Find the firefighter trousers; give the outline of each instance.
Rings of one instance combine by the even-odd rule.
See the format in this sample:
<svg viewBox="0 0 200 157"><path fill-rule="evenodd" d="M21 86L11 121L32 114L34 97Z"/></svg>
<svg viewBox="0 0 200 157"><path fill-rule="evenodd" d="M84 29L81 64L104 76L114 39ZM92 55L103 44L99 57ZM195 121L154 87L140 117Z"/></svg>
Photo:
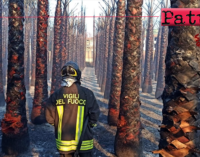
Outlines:
<svg viewBox="0 0 200 157"><path fill-rule="evenodd" d="M92 150L91 152L83 153L79 153L80 157L93 157L93 155ZM74 153L70 153L72 154L60 154L60 157L73 157L74 155Z"/></svg>

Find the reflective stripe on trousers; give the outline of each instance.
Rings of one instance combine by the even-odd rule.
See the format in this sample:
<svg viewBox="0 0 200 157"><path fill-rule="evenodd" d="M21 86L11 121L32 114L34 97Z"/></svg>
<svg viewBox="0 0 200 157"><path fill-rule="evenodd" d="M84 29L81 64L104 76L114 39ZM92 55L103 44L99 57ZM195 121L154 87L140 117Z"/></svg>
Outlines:
<svg viewBox="0 0 200 157"><path fill-rule="evenodd" d="M82 132L84 116L84 106L78 106L77 119L76 123L76 127L75 140L67 141L63 141L61 140L62 130L62 120L63 116L64 108L63 106L57 106L58 116L59 116L58 131L58 139L56 139L56 141L57 149L61 151L67 151L76 150L78 143L79 140ZM93 138L92 140L82 141L82 144L80 150L89 150L93 148Z"/></svg>

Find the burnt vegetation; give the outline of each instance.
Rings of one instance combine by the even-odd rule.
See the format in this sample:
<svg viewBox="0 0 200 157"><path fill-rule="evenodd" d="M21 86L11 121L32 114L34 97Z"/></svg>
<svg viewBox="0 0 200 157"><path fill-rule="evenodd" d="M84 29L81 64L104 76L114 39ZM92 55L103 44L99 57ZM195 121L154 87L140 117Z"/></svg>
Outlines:
<svg viewBox="0 0 200 157"><path fill-rule="evenodd" d="M82 79L84 86L91 87L97 96L101 95L98 101L101 106L102 118L98 124L102 126L102 130L97 127L95 137L95 152L100 151L107 156L128 157L139 157L144 156L147 148L146 139L151 145L151 154L157 154L161 157L200 157L200 147L199 132L200 128L199 113L199 85L200 81L199 70L199 53L200 49L198 41L199 26L161 26L161 17L153 17L161 14L161 8L198 8L200 4L196 1L182 0L102 0L97 6L101 11L98 18L94 9L92 37L88 32L86 20L87 10L83 2L71 5L72 0L55 0L55 16L53 20L48 17L53 13L49 10L50 0L0 0L0 52L0 104L1 112L1 148L3 154L17 156L29 150L31 138L29 133L33 131L29 126L47 127L44 111L47 98L61 87L61 68L68 61L77 62L84 75ZM108 146L113 152L106 152L101 145L101 140L108 140L103 137L106 132L113 133L112 146ZM154 129L159 126L159 133L150 131ZM97 79L97 87L92 87L94 80ZM158 140L151 140L155 135ZM10 18L2 18L7 15Z"/></svg>

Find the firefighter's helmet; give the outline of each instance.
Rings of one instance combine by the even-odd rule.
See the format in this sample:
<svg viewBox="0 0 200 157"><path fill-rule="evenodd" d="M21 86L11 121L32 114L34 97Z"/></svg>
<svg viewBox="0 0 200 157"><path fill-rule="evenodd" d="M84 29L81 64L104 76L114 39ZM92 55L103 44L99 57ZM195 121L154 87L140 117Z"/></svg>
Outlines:
<svg viewBox="0 0 200 157"><path fill-rule="evenodd" d="M81 76L81 72L78 65L76 65L78 64L72 61L70 61L66 63L61 70L61 76L65 78L67 77L72 78L76 78L77 81L80 82Z"/></svg>

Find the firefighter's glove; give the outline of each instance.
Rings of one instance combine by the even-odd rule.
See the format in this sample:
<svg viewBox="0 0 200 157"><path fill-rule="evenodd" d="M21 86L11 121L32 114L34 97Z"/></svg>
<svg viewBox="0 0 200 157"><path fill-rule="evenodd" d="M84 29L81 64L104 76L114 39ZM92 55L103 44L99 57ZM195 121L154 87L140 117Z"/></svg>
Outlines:
<svg viewBox="0 0 200 157"><path fill-rule="evenodd" d="M93 128L97 126L97 124L95 123L90 122L89 124L91 128Z"/></svg>

